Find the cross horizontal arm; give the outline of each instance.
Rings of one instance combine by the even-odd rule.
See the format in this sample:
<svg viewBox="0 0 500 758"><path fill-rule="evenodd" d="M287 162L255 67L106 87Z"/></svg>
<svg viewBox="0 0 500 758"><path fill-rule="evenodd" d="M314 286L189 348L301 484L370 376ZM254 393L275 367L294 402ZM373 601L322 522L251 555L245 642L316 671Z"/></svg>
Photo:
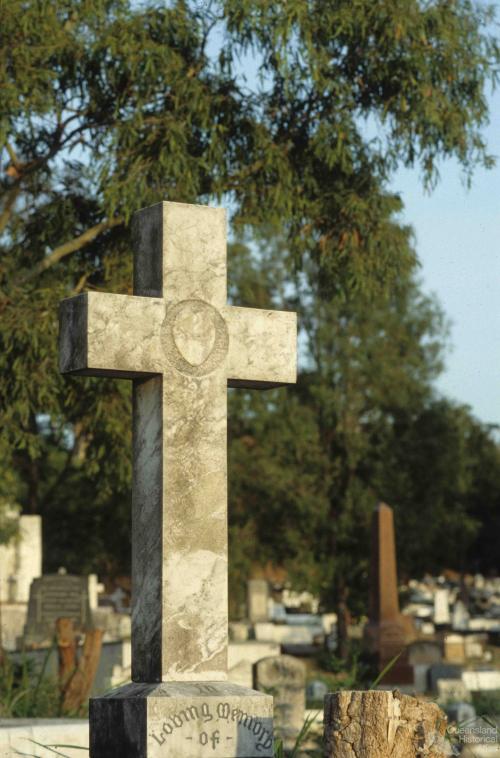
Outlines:
<svg viewBox="0 0 500 758"><path fill-rule="evenodd" d="M258 389L265 389L295 383L297 372L297 317L295 312L278 311L227 306L224 311L229 334L229 348L227 360L227 368L228 386L233 387L244 387Z"/></svg>
<svg viewBox="0 0 500 758"><path fill-rule="evenodd" d="M160 341L161 323L164 317L164 304L162 299L154 298L90 292L62 301L60 311L60 369L62 373L71 373L83 375L100 375L127 378L135 378L162 373Z"/></svg>

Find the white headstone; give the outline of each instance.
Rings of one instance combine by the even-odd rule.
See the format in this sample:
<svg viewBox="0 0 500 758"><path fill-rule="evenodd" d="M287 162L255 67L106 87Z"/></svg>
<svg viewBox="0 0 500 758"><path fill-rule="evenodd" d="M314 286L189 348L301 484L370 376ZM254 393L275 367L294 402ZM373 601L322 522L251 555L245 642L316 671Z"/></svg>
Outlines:
<svg viewBox="0 0 500 758"><path fill-rule="evenodd" d="M247 589L248 619L253 623L263 621L267 621L269 617L268 608L268 598L269 596L267 580L257 579L248 580Z"/></svg>
<svg viewBox="0 0 500 758"><path fill-rule="evenodd" d="M447 588L437 588L434 597L434 611L433 618L434 624L440 625L441 624L445 625L450 623L449 596L449 592Z"/></svg>
<svg viewBox="0 0 500 758"><path fill-rule="evenodd" d="M454 630L459 631L466 631L469 627L469 621L470 615L464 602L460 599L456 601L453 609L452 620L452 626Z"/></svg>
<svg viewBox="0 0 500 758"><path fill-rule="evenodd" d="M42 575L42 546L41 515L20 515L19 520L19 535L6 545L0 545L0 603L27 603L29 599L30 589L32 581Z"/></svg>

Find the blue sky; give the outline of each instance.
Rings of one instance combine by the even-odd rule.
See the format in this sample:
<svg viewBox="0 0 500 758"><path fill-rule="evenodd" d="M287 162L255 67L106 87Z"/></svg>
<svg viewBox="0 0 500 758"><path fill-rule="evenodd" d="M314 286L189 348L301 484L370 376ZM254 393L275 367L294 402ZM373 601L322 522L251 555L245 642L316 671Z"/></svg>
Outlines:
<svg viewBox="0 0 500 758"><path fill-rule="evenodd" d="M490 124L484 132L490 152L497 157L497 166L491 170L475 169L470 189L465 188L461 171L455 162L448 161L441 166L441 180L431 194L424 194L417 170L398 170L390 187L401 194L405 206L404 221L412 225L416 234L416 247L422 266L423 290L436 294L451 324L451 348L446 357L446 370L437 382L437 388L445 395L470 406L474 415L484 422L500 424L500 95L498 91L490 96Z"/></svg>

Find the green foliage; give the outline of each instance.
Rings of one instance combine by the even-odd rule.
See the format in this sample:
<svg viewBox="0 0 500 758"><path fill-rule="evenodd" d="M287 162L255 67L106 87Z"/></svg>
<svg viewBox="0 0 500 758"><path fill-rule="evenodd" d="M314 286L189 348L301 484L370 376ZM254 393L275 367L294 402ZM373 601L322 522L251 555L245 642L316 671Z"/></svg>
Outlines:
<svg viewBox="0 0 500 758"><path fill-rule="evenodd" d="M436 397L431 384L441 369L447 325L439 306L430 298L423 296L414 275L402 277L387 295L375 300L363 291L321 299L314 296L319 269L312 261L295 277L273 263L283 243L278 239L275 246L267 231L265 246L246 246L238 241L233 296L249 305L274 306L298 309L304 367L296 387L261 394L237 392L230 393L230 508L232 609L236 614L243 598L237 593L255 564L263 565L272 557L274 563L286 569L293 584L317 592L328 608L348 589L350 609L362 614L366 606L371 516L374 505L381 498L395 507L400 575L405 576L445 567L494 570L498 564L493 533L480 526L484 514L498 519L500 488L500 451L489 428L475 420L467 409Z"/></svg>
<svg viewBox="0 0 500 758"><path fill-rule="evenodd" d="M19 521L16 513L13 513L12 508L9 502L0 499L0 545L7 544L18 535L19 527Z"/></svg>
<svg viewBox="0 0 500 758"><path fill-rule="evenodd" d="M270 299L294 306L300 298L304 348L312 357L295 392L254 397L238 392L231 400L232 538L240 542L233 551L232 578L246 577L250 563L273 553L301 583L316 586L324 597L347 578L356 586L367 565L358 548L365 538L370 509L386 478L373 451L395 440L395 416L409 427L437 364L441 329L435 305L421 297L412 277L416 259L408 229L398 222L401 198L387 190L387 181L398 164L419 165L426 183L434 182L440 158L454 156L468 173L476 164L491 164L480 134L487 117L485 88L496 80L499 54L490 28L492 9L468 0L321 2L169 2L113 0L1 0L0 85L3 94L0 121L0 422L2 426L0 496L44 517L46 571L63 564L71 571L122 572L129 567L130 433L130 389L127 383L106 379L62 379L57 368L57 303L82 289L131 292L130 218L135 210L162 199L230 205L234 229L279 227L282 239L258 276L241 243L232 256L234 300L263 306ZM477 485L476 501L496 490L496 475ZM496 454L478 432L492 462ZM258 76L245 76L250 65L258 66ZM382 139L368 137L375 123Z"/></svg>
<svg viewBox="0 0 500 758"><path fill-rule="evenodd" d="M320 712L307 716L296 739L295 743L292 749L287 751L284 747L283 742L280 738L274 738L274 758L298 758L301 756L309 756L318 758L323 755L323 751L315 748L308 749L305 743L317 742L317 740L311 740L311 730Z"/></svg>
<svg viewBox="0 0 500 758"><path fill-rule="evenodd" d="M490 691L475 692L472 696L472 701L478 715L479 716L493 717L500 716L500 690L492 690Z"/></svg>
<svg viewBox="0 0 500 758"><path fill-rule="evenodd" d="M61 701L58 683L45 673L49 656L54 652L52 647L47 652L41 667L37 670L32 663L26 656L19 661L14 661L5 655L0 663L0 718L44 718L59 717L61 713L60 705Z"/></svg>
<svg viewBox="0 0 500 758"><path fill-rule="evenodd" d="M327 674L319 674L318 678L323 680L328 686L330 691L351 690L363 690L373 688L373 682L377 669L373 662L367 659L360 645L352 640L347 659L340 658L332 652L325 650L320 653L317 658L318 668ZM336 675L328 678L328 674Z"/></svg>

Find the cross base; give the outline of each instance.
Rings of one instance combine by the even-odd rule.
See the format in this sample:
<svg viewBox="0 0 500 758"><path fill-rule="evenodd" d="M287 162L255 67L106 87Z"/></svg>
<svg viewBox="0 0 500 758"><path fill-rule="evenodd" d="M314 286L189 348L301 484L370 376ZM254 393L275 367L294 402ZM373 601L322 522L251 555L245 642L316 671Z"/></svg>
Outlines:
<svg viewBox="0 0 500 758"><path fill-rule="evenodd" d="M235 758L273 757L273 697L229 682L165 682L156 684L131 683L117 689L104 696L90 699L90 758L110 758L115 755L124 758Z"/></svg>

